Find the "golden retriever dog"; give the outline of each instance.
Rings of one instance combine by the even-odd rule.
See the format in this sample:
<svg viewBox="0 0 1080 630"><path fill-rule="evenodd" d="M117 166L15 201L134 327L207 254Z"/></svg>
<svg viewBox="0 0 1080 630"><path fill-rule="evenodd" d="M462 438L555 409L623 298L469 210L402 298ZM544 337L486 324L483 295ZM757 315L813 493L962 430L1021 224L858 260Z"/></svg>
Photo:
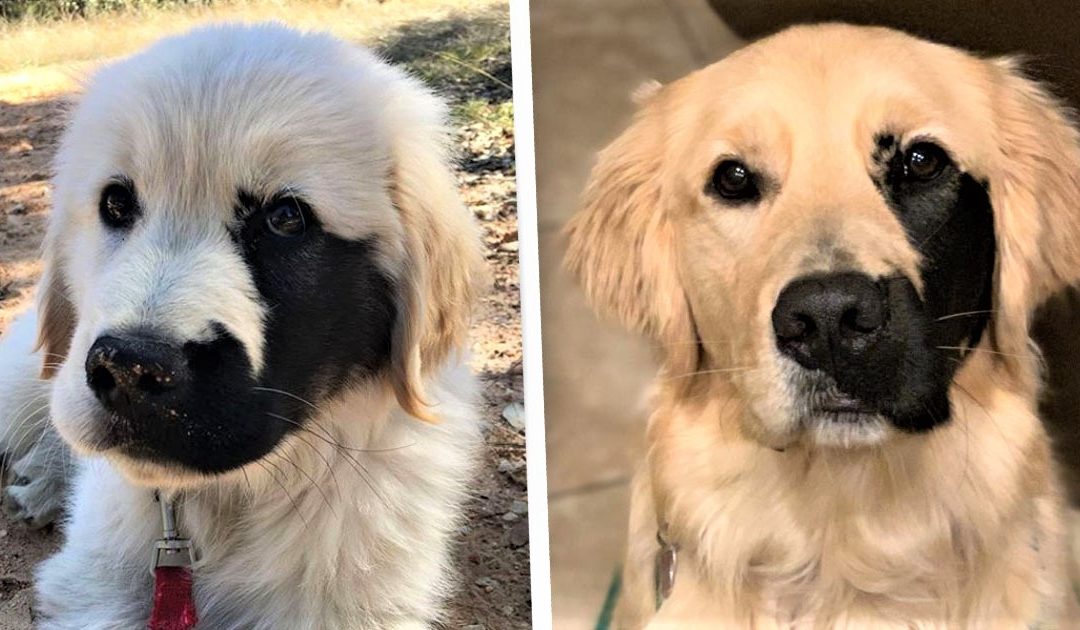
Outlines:
<svg viewBox="0 0 1080 630"><path fill-rule="evenodd" d="M1061 106L1008 59L983 59L890 30L832 24L789 28L642 97L640 111L630 128L600 154L581 210L568 227L568 264L597 308L649 337L659 347L663 365L647 433L648 455L633 484L629 542L619 614L622 627L854 628L873 627L1025 628L1066 626L1080 619L1069 586L1063 495L1039 415L1040 359L1028 336L1031 313L1051 293L1080 279L1080 141Z"/></svg>
<svg viewBox="0 0 1080 630"><path fill-rule="evenodd" d="M478 231L458 196L450 159L444 104L418 82L371 53L327 36L274 25L208 27L168 39L97 72L88 82L61 140L37 308L18 320L0 346L0 449L14 472L5 509L33 525L44 525L67 503L64 546L37 570L38 625L51 629L178 628L236 629L416 629L437 621L454 578L449 542L460 520L481 438L478 389L464 350L472 305L484 276ZM63 465L69 447L76 455L74 466Z"/></svg>

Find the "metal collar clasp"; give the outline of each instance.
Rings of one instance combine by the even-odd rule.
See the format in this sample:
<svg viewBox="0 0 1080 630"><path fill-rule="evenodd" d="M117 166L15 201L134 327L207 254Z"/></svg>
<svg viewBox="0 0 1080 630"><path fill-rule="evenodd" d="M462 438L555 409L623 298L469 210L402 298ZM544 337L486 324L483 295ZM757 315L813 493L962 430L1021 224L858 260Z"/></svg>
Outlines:
<svg viewBox="0 0 1080 630"><path fill-rule="evenodd" d="M155 542L150 569L152 575L157 567L192 567L194 560L193 546L190 539L180 537L177 527L175 501L163 499L155 490L155 500L160 504L162 523L163 537Z"/></svg>

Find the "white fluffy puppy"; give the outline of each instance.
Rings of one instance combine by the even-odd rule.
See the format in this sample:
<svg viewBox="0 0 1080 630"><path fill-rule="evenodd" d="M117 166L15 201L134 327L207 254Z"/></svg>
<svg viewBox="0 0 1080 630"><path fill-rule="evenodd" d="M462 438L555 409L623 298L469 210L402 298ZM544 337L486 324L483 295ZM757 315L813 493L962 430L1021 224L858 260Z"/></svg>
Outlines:
<svg viewBox="0 0 1080 630"><path fill-rule="evenodd" d="M364 51L325 36L264 25L207 28L169 39L97 73L89 83L62 140L56 164L54 204L45 246L46 266L36 310L19 321L0 349L5 391L0 394L0 447L15 464L8 509L38 525L55 514L63 471L44 415L77 454L64 547L38 570L39 620L43 628L133 628L145 626L151 614L153 576L148 569L164 524L156 490L176 509L178 535L194 544L193 591L201 628L420 628L437 618L450 582L449 537L458 519L480 437L474 379L461 359L472 302L484 274L475 227L459 199L448 163L443 105L418 83Z"/></svg>

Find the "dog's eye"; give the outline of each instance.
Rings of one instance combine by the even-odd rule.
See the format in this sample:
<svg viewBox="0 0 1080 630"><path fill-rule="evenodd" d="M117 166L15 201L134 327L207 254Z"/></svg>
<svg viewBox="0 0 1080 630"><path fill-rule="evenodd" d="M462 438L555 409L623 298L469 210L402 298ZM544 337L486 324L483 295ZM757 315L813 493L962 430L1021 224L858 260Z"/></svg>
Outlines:
<svg viewBox="0 0 1080 630"><path fill-rule="evenodd" d="M933 179L938 176L949 162L949 158L945 151L938 145L928 142L920 142L909 148L905 157L904 166L906 175L909 179L927 181Z"/></svg>
<svg viewBox="0 0 1080 630"><path fill-rule="evenodd" d="M304 233L306 226L303 203L296 198L287 198L276 201L266 214L266 226L274 234L284 237L295 237Z"/></svg>
<svg viewBox="0 0 1080 630"><path fill-rule="evenodd" d="M119 229L127 229L133 225L139 213L138 205L132 187L128 184L115 182L108 185L102 192L99 204L99 213L102 220L109 227Z"/></svg>
<svg viewBox="0 0 1080 630"><path fill-rule="evenodd" d="M710 191L726 200L735 201L746 201L756 199L759 194L755 176L748 166L736 160L725 160L718 165L714 171L710 183Z"/></svg>

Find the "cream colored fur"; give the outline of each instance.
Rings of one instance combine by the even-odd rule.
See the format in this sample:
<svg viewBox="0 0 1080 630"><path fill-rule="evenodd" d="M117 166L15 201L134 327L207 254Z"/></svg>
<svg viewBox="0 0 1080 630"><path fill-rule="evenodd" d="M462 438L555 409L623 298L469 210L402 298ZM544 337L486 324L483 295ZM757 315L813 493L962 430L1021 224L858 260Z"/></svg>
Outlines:
<svg viewBox="0 0 1080 630"><path fill-rule="evenodd" d="M994 628L1069 627L1080 619L1067 575L1068 552L1063 501L1051 452L1035 408L1040 391L1038 357L1027 335L1031 311L1051 292L1080 279L1080 150L1076 131L1057 102L1008 60L986 60L889 30L832 24L789 29L647 95L632 126L599 156L581 211L568 227L568 264L598 309L656 341L663 366L648 432L648 455L634 481L620 627L847 628ZM776 351L768 315L783 285L805 273L854 268L872 275L903 274L918 284L919 256L871 180L874 137L885 129L906 143L934 137L964 170L989 186L999 250L991 328L953 379L951 423L923 435L905 435L885 424L857 431L809 430L799 424L796 399L786 382L791 365ZM724 156L737 156L771 176L777 188L753 208L723 207L704 192L709 173ZM656 611L652 575L659 515L681 553L673 595Z"/></svg>
<svg viewBox="0 0 1080 630"><path fill-rule="evenodd" d="M149 562L162 525L153 489L177 497L181 533L191 538L198 554L193 587L203 629L421 629L438 620L456 577L450 553L481 439L477 383L467 366L466 338L474 299L484 278L478 235L453 181L444 105L418 82L364 50L320 34L304 34L276 25L210 27L163 41L141 54L106 67L90 79L61 141L38 307L18 321L0 346L0 451L15 460L15 473L32 475L7 491L20 516L39 526L52 520L71 474L64 546L38 569L36 614L42 629L134 629L147 623L152 596ZM103 331L144 326L182 340L205 340L216 321L240 342L257 377L267 351L266 308L227 226L234 220L238 189L269 196L294 187L304 193L324 230L342 239L370 241L378 264L398 291L390 367L307 404L312 416L266 456L222 475L213 476L126 456L95 441L103 415L86 379L86 350ZM120 173L138 183L142 208L139 229L119 236L102 227L97 206L103 186ZM59 443L46 418L79 456L70 467L51 450Z"/></svg>

